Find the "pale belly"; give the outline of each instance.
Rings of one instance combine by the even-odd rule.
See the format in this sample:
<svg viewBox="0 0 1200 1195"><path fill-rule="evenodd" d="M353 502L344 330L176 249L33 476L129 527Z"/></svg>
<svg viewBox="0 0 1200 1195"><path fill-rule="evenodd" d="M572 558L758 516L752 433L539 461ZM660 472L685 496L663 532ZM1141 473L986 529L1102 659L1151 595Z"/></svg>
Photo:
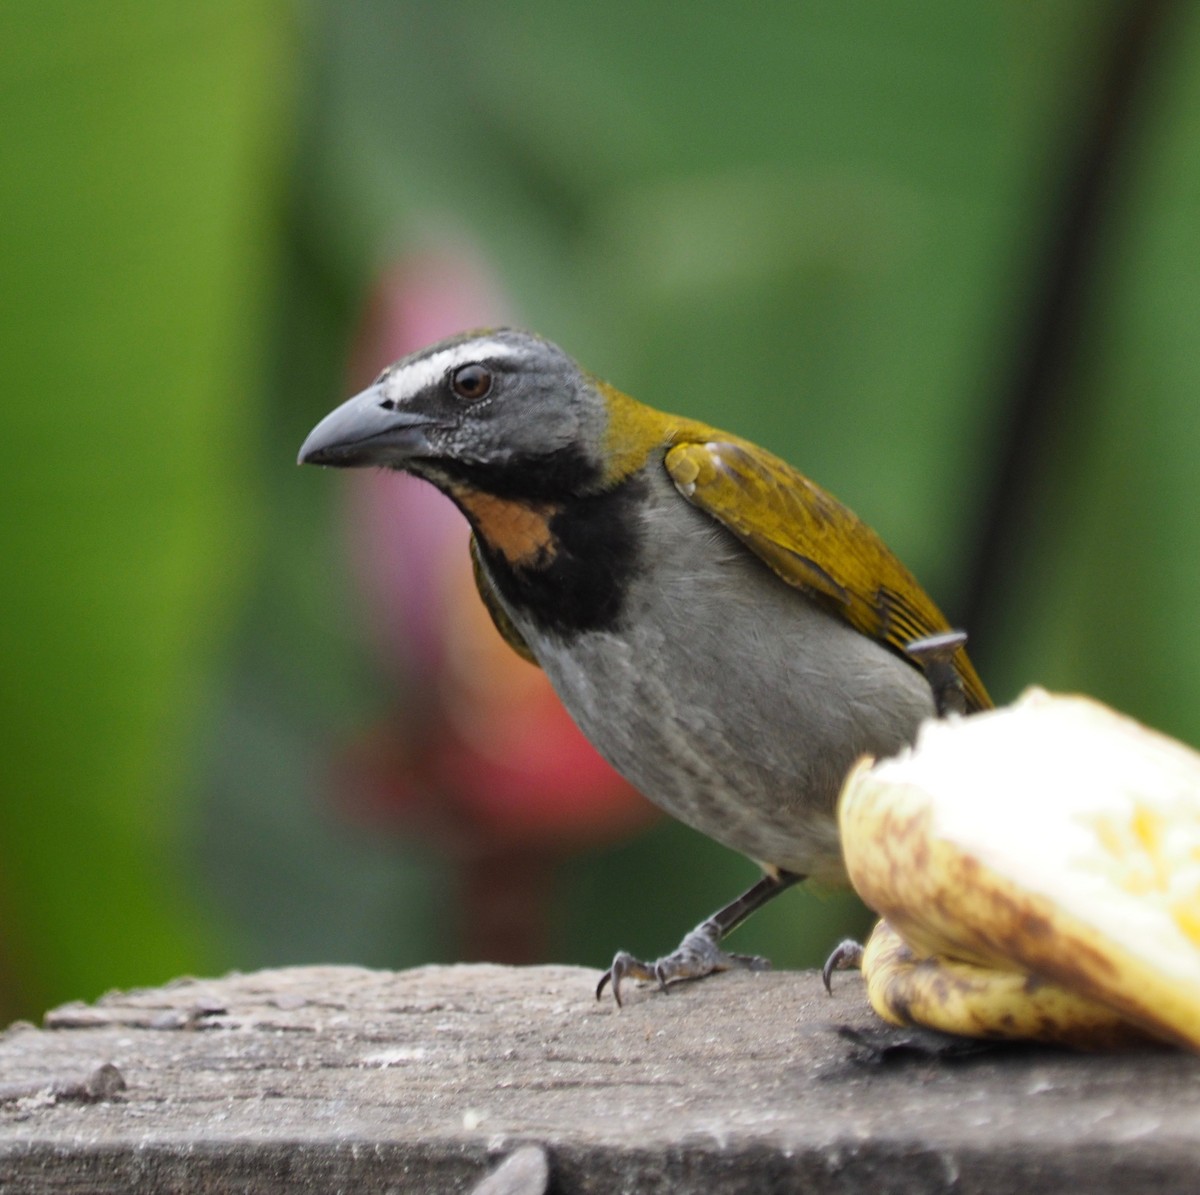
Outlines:
<svg viewBox="0 0 1200 1195"><path fill-rule="evenodd" d="M922 673L822 610L772 576L756 559L725 558L706 578L689 573L631 595L625 631L588 633L540 645L539 659L569 711L602 755L648 798L681 821L753 859L807 875L832 878L842 874L834 811L839 786L851 764L862 755L888 756L912 740L919 722L934 711Z"/></svg>

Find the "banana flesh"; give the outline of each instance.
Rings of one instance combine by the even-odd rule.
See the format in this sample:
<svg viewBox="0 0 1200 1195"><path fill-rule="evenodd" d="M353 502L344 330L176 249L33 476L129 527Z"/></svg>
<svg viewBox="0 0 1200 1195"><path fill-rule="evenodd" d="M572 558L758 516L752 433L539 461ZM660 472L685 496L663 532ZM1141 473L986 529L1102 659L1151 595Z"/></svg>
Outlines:
<svg viewBox="0 0 1200 1195"><path fill-rule="evenodd" d="M1024 1038L1103 1049L1141 1033L1200 1050L1200 755L1093 701L1032 690L1007 709L926 724L913 751L875 764L864 760L848 778L838 807L846 868L857 891L888 923L872 936L862 960L872 1006L887 1019L981 1037Z"/></svg>

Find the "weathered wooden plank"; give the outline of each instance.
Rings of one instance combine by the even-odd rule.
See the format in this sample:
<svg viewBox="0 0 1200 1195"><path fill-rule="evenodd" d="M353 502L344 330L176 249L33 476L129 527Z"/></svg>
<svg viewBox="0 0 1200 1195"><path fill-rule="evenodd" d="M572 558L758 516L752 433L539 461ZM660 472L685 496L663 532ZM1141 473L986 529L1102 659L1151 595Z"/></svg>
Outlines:
<svg viewBox="0 0 1200 1195"><path fill-rule="evenodd" d="M839 976L831 999L812 973L730 974L663 995L633 992L625 1010L592 1000L595 972L561 966L517 969L482 966L427 967L398 973L343 967L296 968L168 985L54 1010L42 1028L18 1024L0 1036L0 1189L6 1192L468 1190L499 1160L527 1141L547 1148L553 1191L756 1192L800 1188L817 1192L1040 1191L1194 1191L1200 1184L1200 1059L1166 1049L1095 1058L1037 1049L933 1057L901 1035L880 1037L856 976Z"/></svg>

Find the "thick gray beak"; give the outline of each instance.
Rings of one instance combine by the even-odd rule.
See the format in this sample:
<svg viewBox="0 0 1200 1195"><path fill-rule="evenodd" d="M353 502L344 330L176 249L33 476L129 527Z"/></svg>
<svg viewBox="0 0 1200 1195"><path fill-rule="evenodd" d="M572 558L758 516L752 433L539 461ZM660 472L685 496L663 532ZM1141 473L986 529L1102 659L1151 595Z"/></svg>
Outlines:
<svg viewBox="0 0 1200 1195"><path fill-rule="evenodd" d="M381 385L375 385L347 401L321 420L304 441L298 456L298 463L345 467L372 465L403 467L407 461L428 451L429 445L424 431L436 422L422 413L397 409L393 401L387 398Z"/></svg>

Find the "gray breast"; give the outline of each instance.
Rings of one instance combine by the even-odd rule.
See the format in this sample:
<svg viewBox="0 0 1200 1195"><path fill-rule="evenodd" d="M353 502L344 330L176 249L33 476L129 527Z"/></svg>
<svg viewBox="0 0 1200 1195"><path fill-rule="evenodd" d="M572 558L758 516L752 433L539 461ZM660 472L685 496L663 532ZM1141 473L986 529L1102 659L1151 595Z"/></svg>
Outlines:
<svg viewBox="0 0 1200 1195"><path fill-rule="evenodd" d="M567 708L603 756L654 803L714 839L757 860L809 875L838 875L841 869L833 812L841 779L860 754L890 755L913 738L918 722L934 712L928 686L915 668L829 614L782 581L719 525L684 502L662 474L651 479L651 497L645 509L644 565L630 589L619 628L544 642L534 650Z"/></svg>

